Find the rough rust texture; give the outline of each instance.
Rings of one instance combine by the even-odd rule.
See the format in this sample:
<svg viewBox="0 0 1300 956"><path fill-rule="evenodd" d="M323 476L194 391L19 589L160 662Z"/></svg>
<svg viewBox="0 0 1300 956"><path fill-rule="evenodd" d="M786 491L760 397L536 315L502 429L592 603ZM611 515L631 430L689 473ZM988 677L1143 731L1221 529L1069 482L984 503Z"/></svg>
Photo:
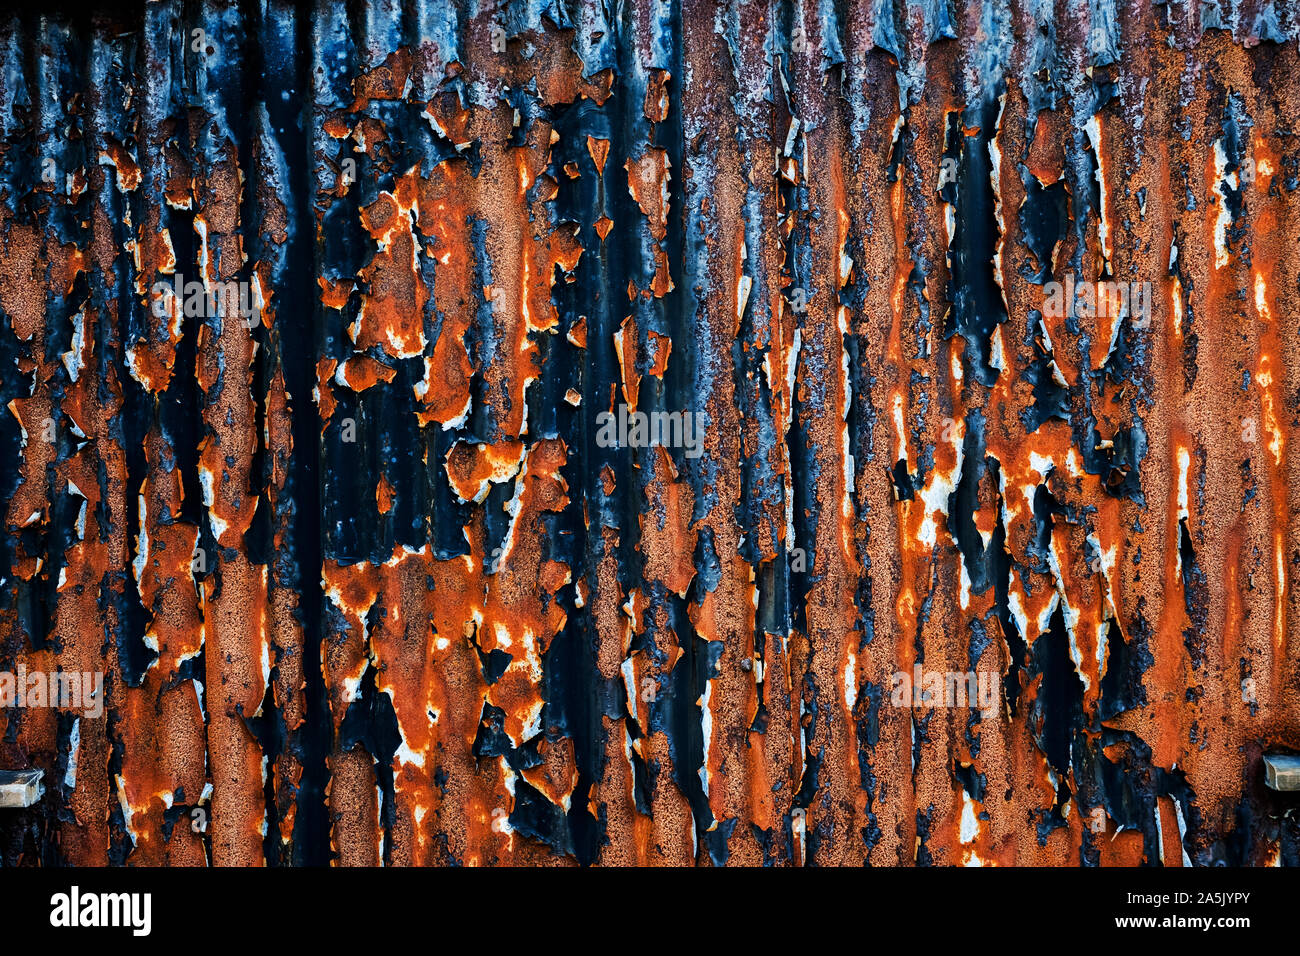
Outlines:
<svg viewBox="0 0 1300 956"><path fill-rule="evenodd" d="M1285 4L1081 0L530 3L267 3L146 3L127 15L8 13L0 22L0 405L4 531L0 543L0 670L104 671L104 716L64 708L0 708L0 768L44 767L48 794L0 848L5 863L150 864L1298 864L1298 818L1262 782L1262 753L1300 749L1299 580L1300 251L1300 24ZM621 407L706 416L701 447L605 447L598 416ZM989 711L896 699L894 674L971 671L998 678ZM1150 309L1051 308L1051 283L1145 283ZM241 289L249 311L197 309L154 287L177 279Z"/></svg>

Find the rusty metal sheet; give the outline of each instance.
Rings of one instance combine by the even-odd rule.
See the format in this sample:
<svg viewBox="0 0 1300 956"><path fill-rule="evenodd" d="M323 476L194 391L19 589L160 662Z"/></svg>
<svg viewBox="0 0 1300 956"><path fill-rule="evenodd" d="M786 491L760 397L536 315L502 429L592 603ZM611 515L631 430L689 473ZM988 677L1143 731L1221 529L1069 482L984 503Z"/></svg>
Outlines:
<svg viewBox="0 0 1300 956"><path fill-rule="evenodd" d="M1264 755L1300 752L1298 653L1300 332L1300 20L1287 3L947 0L521 2L157 2L101 13L46 3L0 14L0 770L43 769L46 792L0 847L5 864L302 865L568 864L1075 865L1300 863L1300 820L1264 781Z"/></svg>

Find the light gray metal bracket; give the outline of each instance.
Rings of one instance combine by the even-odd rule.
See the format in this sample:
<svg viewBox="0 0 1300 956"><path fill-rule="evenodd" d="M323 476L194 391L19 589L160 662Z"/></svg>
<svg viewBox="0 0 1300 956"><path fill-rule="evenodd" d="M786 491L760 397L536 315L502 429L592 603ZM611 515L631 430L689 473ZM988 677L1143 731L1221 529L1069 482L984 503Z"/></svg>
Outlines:
<svg viewBox="0 0 1300 956"><path fill-rule="evenodd" d="M23 808L32 806L40 799L44 792L42 780L44 772L41 768L15 771L0 771L0 808Z"/></svg>
<svg viewBox="0 0 1300 956"><path fill-rule="evenodd" d="M1268 754L1264 756L1265 782L1269 788L1280 791L1300 791L1300 756L1277 754Z"/></svg>

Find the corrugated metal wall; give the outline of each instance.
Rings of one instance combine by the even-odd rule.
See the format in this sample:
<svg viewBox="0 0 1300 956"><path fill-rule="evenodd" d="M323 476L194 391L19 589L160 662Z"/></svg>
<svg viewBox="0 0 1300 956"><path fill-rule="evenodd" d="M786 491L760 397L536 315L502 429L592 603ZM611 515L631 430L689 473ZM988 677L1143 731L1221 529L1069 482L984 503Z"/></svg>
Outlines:
<svg viewBox="0 0 1300 956"><path fill-rule="evenodd" d="M1261 752L1300 748L1297 639L1300 352L1300 91L1296 13L1279 3L898 0L317 3L261 2L150 2L111 16L38 5L0 17L0 435L5 532L0 539L0 670L105 672L104 715L57 707L0 709L0 768L44 767L46 797L9 829L4 862L175 864L964 864L1300 863L1300 823L1261 780ZM606 447L598 416L620 407L706 416L700 447ZM971 671L997 679L991 709L897 702L895 676ZM1077 289L1102 280L1149 290L1147 309L1052 308L1053 281ZM186 309L188 284L236 283L250 310Z"/></svg>

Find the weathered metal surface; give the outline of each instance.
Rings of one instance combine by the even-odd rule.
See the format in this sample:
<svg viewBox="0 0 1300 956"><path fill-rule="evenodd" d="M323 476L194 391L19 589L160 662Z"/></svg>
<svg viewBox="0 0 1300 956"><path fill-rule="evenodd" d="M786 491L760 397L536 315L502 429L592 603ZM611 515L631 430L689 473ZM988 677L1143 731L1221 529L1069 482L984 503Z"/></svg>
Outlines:
<svg viewBox="0 0 1300 956"><path fill-rule="evenodd" d="M120 16L32 9L0 18L0 425L5 513L0 555L0 671L105 673L101 715L65 705L0 708L0 765L47 769L39 828L5 862L105 864L1178 864L1300 862L1298 818L1263 784L1262 753L1300 750L1297 644L1300 299L1297 14L1276 2L717 2L265 3L148 2ZM601 414L622 409L704 416L671 447L603 441ZM921 689L968 672L977 708ZM1123 283L1125 307L1098 304L1096 282Z"/></svg>

